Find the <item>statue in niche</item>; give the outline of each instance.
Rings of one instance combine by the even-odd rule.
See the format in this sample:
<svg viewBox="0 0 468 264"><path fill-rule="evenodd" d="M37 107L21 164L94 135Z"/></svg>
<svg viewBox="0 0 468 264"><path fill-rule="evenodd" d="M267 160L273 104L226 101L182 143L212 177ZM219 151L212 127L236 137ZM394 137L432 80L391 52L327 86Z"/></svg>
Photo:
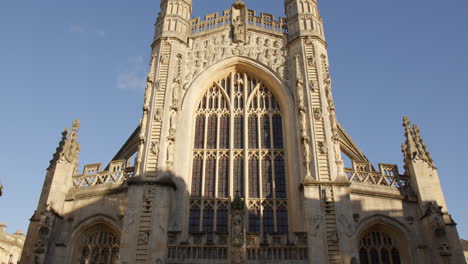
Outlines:
<svg viewBox="0 0 468 264"><path fill-rule="evenodd" d="M318 144L319 149L321 154L328 154L328 148L325 142L321 141L319 141Z"/></svg>
<svg viewBox="0 0 468 264"><path fill-rule="evenodd" d="M178 112L173 109L171 112L170 119L170 131L169 131L171 138L174 136L176 129L177 113Z"/></svg>
<svg viewBox="0 0 468 264"><path fill-rule="evenodd" d="M180 85L181 81L179 77L176 77L173 82L172 93L172 108L174 109L178 109L179 100L180 96Z"/></svg>
<svg viewBox="0 0 468 264"><path fill-rule="evenodd" d="M304 108L304 95L303 88L304 88L303 84L304 84L302 80L300 79L298 79L296 83L297 83L297 96L299 108L302 109Z"/></svg>
<svg viewBox="0 0 468 264"><path fill-rule="evenodd" d="M321 120L322 118L323 113L322 112L321 108L314 108L313 113L314 111L314 116L315 120Z"/></svg>
<svg viewBox="0 0 468 264"><path fill-rule="evenodd" d="M233 24L233 42L236 43L243 43L245 39L245 26L241 19L239 15L238 17L234 19Z"/></svg>
<svg viewBox="0 0 468 264"><path fill-rule="evenodd" d="M154 117L155 121L160 122L162 121L162 110L159 108L158 107L155 111Z"/></svg>
<svg viewBox="0 0 468 264"><path fill-rule="evenodd" d="M307 137L305 137L303 138L304 152L304 160L307 164L309 163L311 158L310 151L309 141Z"/></svg>
<svg viewBox="0 0 468 264"><path fill-rule="evenodd" d="M324 186L322 189L322 198L324 202L332 202L333 200L332 191L332 187L330 186Z"/></svg>
<svg viewBox="0 0 468 264"><path fill-rule="evenodd" d="M167 151L166 163L168 167L172 168L172 167L174 160L174 144L173 140L169 140L168 144Z"/></svg>
<svg viewBox="0 0 468 264"><path fill-rule="evenodd" d="M160 155L159 154L159 141L155 141L157 142L152 142L151 147L151 152L156 156Z"/></svg>
<svg viewBox="0 0 468 264"><path fill-rule="evenodd" d="M232 230L233 232L232 237L232 241L233 245L242 245L244 237L243 236L243 222L242 215L238 214L236 214L233 216L232 223Z"/></svg>

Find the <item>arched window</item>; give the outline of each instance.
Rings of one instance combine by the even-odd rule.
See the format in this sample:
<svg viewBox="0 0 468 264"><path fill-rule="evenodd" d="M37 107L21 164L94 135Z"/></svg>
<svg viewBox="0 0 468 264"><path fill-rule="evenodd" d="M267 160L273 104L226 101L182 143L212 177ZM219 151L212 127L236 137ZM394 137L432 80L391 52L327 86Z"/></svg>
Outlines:
<svg viewBox="0 0 468 264"><path fill-rule="evenodd" d="M78 236L74 244L74 252L71 264L87 264L92 263L113 264L117 264L117 260L118 258L120 237L114 229L105 224L96 224L85 230Z"/></svg>
<svg viewBox="0 0 468 264"><path fill-rule="evenodd" d="M245 218L249 232L257 233L264 238L273 233L288 233L288 220L286 186L285 152L283 138L283 116L278 103L270 89L259 80L245 73L239 72L232 72L212 84L203 96L197 108L194 127L195 129L191 184L191 197L189 219L189 232L224 233L228 232L229 207L228 202L238 193L245 199L247 207Z"/></svg>
<svg viewBox="0 0 468 264"><path fill-rule="evenodd" d="M389 235L384 232L378 231L371 231L364 236L361 240L359 245L360 249L359 253L361 264L402 264L399 250L395 240Z"/></svg>

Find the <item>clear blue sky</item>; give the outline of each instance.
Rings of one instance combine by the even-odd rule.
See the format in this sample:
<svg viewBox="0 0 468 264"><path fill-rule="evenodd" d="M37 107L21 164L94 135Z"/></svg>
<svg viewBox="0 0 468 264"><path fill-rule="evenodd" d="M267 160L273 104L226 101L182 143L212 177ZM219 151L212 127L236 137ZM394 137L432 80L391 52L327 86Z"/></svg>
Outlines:
<svg viewBox="0 0 468 264"><path fill-rule="evenodd" d="M1 1L0 6L0 157L2 170L0 181L5 185L4 196L0 198L0 221L6 221L10 231L27 228L29 218L35 209L47 166L57 145L61 130L72 123L74 118L82 118L82 127L79 135L82 146L80 165L98 162L107 163L138 124L142 108L144 81L147 70L154 22L159 8L159 0L126 1L122 0L89 0L73 1L53 0ZM468 216L467 207L468 177L463 169L468 158L468 112L467 108L468 90L468 0L399 0L387 1L365 0L319 0L327 37L338 117L343 125L373 163L403 163L400 148L404 136L400 118L406 114L421 127L423 136L439 170L449 207L463 237L468 239ZM194 15L200 15L229 8L233 0L194 0ZM249 8L279 15L283 13L283 0L247 0Z"/></svg>

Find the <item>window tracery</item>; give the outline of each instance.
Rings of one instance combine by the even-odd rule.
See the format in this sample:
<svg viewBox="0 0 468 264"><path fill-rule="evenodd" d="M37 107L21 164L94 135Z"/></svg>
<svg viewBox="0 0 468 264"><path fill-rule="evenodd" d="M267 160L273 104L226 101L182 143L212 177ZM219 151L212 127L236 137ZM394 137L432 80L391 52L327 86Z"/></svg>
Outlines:
<svg viewBox="0 0 468 264"><path fill-rule="evenodd" d="M362 238L360 242L360 249L359 253L360 257L360 264L400 264L401 262L400 253L394 240L390 236L383 232L374 231L369 233Z"/></svg>
<svg viewBox="0 0 468 264"><path fill-rule="evenodd" d="M92 233L86 238L85 243L81 250L80 264L98 263L107 264L112 264L117 263L118 254L119 250L119 239L110 232L100 231Z"/></svg>
<svg viewBox="0 0 468 264"><path fill-rule="evenodd" d="M245 199L247 207L245 218L247 222L248 232L257 233L266 241L269 234L278 233L288 234L288 218L286 188L286 174L283 135L283 123L281 109L271 90L259 80L241 72L232 72L216 82L206 91L199 104L196 113L192 173L190 212L189 217L189 233L204 232L208 234L228 232L229 198L234 197L237 192Z"/></svg>

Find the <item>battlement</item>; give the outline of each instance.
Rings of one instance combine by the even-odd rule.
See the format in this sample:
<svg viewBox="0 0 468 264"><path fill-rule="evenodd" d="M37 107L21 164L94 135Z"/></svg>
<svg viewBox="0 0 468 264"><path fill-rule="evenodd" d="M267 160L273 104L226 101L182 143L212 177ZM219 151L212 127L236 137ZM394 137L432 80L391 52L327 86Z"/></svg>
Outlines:
<svg viewBox="0 0 468 264"><path fill-rule="evenodd" d="M205 15L203 19L199 17L193 18L190 20L191 28L191 35L194 36L204 35L207 32L216 29L221 29L226 28L230 26L232 22L232 18L231 9L223 10L221 17L218 12L216 12ZM248 15L247 28L250 28L265 31L270 33L283 35L287 33L288 31L286 18L280 17L277 21L273 15L266 13L260 13L259 17L254 10L248 10Z"/></svg>
<svg viewBox="0 0 468 264"><path fill-rule="evenodd" d="M102 171L102 163L98 163L87 165L85 165L82 174L76 175L73 176L73 188L83 188L107 184L120 184L124 183L127 179L133 177L134 171L134 167L128 167L127 160L118 160L116 161L111 161L109 165L108 170Z"/></svg>
<svg viewBox="0 0 468 264"><path fill-rule="evenodd" d="M409 177L405 175L401 175L399 174L397 165L389 164L379 164L379 171L375 171L370 163L371 162L353 161L353 168L345 168L345 174L348 180L351 182L363 183L368 184L386 186L401 189L405 188L409 182Z"/></svg>

